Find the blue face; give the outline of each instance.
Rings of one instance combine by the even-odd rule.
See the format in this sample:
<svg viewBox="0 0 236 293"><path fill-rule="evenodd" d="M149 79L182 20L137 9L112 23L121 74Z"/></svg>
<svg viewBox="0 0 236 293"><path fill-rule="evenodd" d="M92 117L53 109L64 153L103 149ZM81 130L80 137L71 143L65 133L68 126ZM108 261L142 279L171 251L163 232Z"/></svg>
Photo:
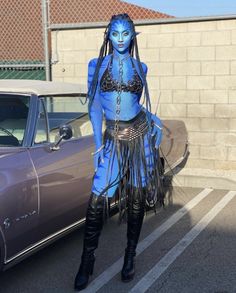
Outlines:
<svg viewBox="0 0 236 293"><path fill-rule="evenodd" d="M129 51L129 47L132 39L133 37L133 32L130 25L128 21L122 20L116 20L111 24L111 28L109 36L110 41L111 40L114 50L116 50L118 53L123 54Z"/></svg>

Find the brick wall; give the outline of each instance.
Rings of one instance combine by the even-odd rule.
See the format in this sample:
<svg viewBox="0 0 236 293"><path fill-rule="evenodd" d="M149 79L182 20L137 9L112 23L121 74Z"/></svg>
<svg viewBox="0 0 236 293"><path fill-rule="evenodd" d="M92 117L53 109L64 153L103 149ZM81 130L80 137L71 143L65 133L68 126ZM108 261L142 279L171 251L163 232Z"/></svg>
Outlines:
<svg viewBox="0 0 236 293"><path fill-rule="evenodd" d="M207 20L165 23L160 22L154 25L137 25L136 29L139 33L138 39L141 59L148 65L148 83L152 100L153 110L155 110L159 94L161 94L158 112L162 119L179 119L185 121L189 136L190 155L185 170L185 174L210 174L214 177L231 179L236 181L236 61L236 19ZM90 58L97 57L102 40L104 28L93 29L63 30L53 32L52 40L53 58L59 61L52 68L53 80L59 80L85 83L87 78L87 64ZM187 184L185 179L186 185L198 185L191 181Z"/></svg>

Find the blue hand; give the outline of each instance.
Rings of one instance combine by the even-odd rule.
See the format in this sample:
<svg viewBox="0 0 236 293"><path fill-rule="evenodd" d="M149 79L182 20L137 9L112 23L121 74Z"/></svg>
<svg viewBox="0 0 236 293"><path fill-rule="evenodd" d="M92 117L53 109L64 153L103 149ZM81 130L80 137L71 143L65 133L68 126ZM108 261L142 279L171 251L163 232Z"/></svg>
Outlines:
<svg viewBox="0 0 236 293"><path fill-rule="evenodd" d="M100 163L104 163L104 156L103 149L100 150L100 151L95 154L94 155L94 164L95 172L96 172Z"/></svg>

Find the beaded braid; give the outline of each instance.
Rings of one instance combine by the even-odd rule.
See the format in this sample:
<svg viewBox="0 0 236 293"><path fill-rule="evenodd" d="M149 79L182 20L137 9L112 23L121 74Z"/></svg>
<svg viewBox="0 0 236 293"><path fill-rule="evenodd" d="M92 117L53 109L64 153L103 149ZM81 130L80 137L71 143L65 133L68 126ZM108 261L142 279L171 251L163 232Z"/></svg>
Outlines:
<svg viewBox="0 0 236 293"><path fill-rule="evenodd" d="M106 29L104 33L104 40L102 46L101 46L97 64L96 65L95 71L93 77L90 87L88 90L87 98L89 99L89 105L88 103L89 113L90 116L90 109L95 95L98 81L99 71L103 60L107 53L108 38L108 34L109 24Z"/></svg>
<svg viewBox="0 0 236 293"><path fill-rule="evenodd" d="M99 71L102 63L105 56L112 53L113 52L113 48L112 43L109 39L110 29L113 22L117 20L124 20L129 22L131 26L131 28L133 32L133 40L131 41L129 50L131 57L135 57L137 61L139 70L144 84L144 104L146 101L146 108L150 113L151 111L151 105L148 87L146 79L140 59L139 54L137 40L136 35L137 35L133 21L131 19L128 14L124 13L124 14L113 15L108 25L105 30L103 43L101 47L93 78L91 84L90 88L89 88L87 97L89 100L89 106L88 104L89 112L90 113L91 106L93 102L97 87L98 81ZM148 117L149 119L149 115L147 115Z"/></svg>

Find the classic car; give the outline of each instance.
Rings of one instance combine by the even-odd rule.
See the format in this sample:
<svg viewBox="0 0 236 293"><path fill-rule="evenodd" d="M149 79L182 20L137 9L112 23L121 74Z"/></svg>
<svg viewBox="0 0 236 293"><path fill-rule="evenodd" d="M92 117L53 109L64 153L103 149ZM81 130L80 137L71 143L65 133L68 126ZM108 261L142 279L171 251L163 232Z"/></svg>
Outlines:
<svg viewBox="0 0 236 293"><path fill-rule="evenodd" d="M94 169L91 153L94 149L91 123L88 118L86 100L86 88L80 85L58 82L54 82L23 80L0 80L0 87L0 270L6 269L51 242L75 229L84 222ZM165 174L173 170L187 157L187 133L183 121L164 121L164 135L162 145L162 155L169 161L165 166Z"/></svg>

